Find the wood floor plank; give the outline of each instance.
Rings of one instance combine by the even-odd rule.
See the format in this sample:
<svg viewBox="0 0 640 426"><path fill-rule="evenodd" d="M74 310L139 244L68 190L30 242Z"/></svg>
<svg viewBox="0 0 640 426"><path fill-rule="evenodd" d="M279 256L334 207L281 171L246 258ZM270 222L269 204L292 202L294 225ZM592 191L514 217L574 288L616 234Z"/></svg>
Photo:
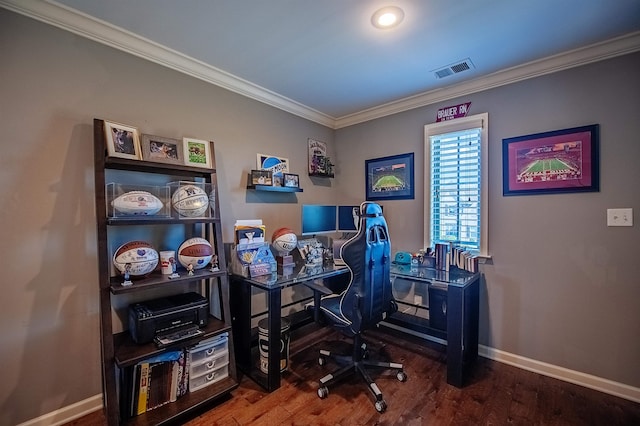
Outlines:
<svg viewBox="0 0 640 426"><path fill-rule="evenodd" d="M289 369L283 375L281 388L271 393L266 392L248 377L241 377L240 384L227 400L185 423L189 426L244 426L248 425L289 426L339 426L372 425L382 426L405 425L413 426L470 425L612 426L640 425L640 404L503 364L483 358L478 359L467 385L462 390L446 383L446 354L430 345L422 345L376 329L367 333L371 359L388 356L393 362L402 362L409 379L401 384L393 374L382 371L372 374L387 403L387 411L381 415L375 410L372 397L363 380L354 375L333 387L326 399L317 397L318 380L338 367L333 362L321 367L317 361L319 348L348 347L348 340L327 327L292 335ZM103 412L94 412L65 426L95 426L104 424Z"/></svg>

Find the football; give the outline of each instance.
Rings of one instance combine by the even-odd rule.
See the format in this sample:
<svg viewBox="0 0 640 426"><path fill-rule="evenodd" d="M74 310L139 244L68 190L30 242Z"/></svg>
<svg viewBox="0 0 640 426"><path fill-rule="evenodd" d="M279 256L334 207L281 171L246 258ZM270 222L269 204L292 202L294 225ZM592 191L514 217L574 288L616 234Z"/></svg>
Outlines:
<svg viewBox="0 0 640 426"><path fill-rule="evenodd" d="M210 263L213 256L213 249L210 243L206 239L198 237L191 238L183 242L178 249L178 260L183 267L187 268L190 263L193 267L193 269L200 269L205 267Z"/></svg>
<svg viewBox="0 0 640 426"><path fill-rule="evenodd" d="M296 248L297 244L297 238L295 234L291 229L287 228L278 228L272 235L272 244L277 252L285 255L289 253Z"/></svg>
<svg viewBox="0 0 640 426"><path fill-rule="evenodd" d="M159 258L158 253L149 243L142 241L131 241L120 246L113 255L113 265L123 274L127 272L132 276L142 276L146 275L154 270L158 264Z"/></svg>
<svg viewBox="0 0 640 426"><path fill-rule="evenodd" d="M116 212L125 215L156 215L164 206L161 200L154 195L146 191L129 191L115 198L111 203Z"/></svg>
<svg viewBox="0 0 640 426"><path fill-rule="evenodd" d="M181 216L190 217L199 217L203 216L209 207L209 197L205 190L195 185L181 185L174 193L172 197L172 203L173 207Z"/></svg>

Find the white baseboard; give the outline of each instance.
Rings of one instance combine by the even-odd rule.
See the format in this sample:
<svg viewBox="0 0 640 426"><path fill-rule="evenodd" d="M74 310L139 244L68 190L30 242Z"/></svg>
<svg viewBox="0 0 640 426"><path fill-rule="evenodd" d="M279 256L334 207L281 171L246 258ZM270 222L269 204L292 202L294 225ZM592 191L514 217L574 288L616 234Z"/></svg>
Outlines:
<svg viewBox="0 0 640 426"><path fill-rule="evenodd" d="M534 360L485 346L479 344L479 355L495 361L578 385L616 396L635 402L640 402L640 388L634 387L550 364ZM17 426L58 426L103 408L102 393L94 396L23 423ZM447 343L438 339L438 343ZM429 337L422 334L421 337ZM384 324L388 326L392 324Z"/></svg>
<svg viewBox="0 0 640 426"><path fill-rule="evenodd" d="M103 394L99 394L59 409L23 423L17 426L59 426L98 410L101 410L103 406Z"/></svg>
<svg viewBox="0 0 640 426"><path fill-rule="evenodd" d="M479 355L496 361L517 367L526 370L592 389L626 399L635 402L640 402L640 388L634 387L606 379L538 361L485 346L479 344Z"/></svg>

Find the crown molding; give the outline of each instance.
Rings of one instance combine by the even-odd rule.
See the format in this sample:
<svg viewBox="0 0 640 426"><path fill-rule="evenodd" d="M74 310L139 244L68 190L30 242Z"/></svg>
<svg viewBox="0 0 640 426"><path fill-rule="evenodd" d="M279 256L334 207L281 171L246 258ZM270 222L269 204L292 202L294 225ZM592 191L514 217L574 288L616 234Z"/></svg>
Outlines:
<svg viewBox="0 0 640 426"><path fill-rule="evenodd" d="M191 76L255 100L328 127L334 128L335 118L212 66L128 31L55 2L43 0L0 0L0 6L12 11L71 32L78 35Z"/></svg>
<svg viewBox="0 0 640 426"><path fill-rule="evenodd" d="M287 112L333 129L338 129L463 96L583 65L635 52L640 50L640 31L616 38L503 70L475 79L450 86L425 92L337 118L333 117L224 71L130 32L50 0L0 0L0 6L7 9L158 64Z"/></svg>
<svg viewBox="0 0 640 426"><path fill-rule="evenodd" d="M493 73L485 76L443 88L426 92L371 108L352 114L337 118L334 126L335 130L371 120L467 95L552 73L635 52L640 50L640 31L616 38L520 65Z"/></svg>

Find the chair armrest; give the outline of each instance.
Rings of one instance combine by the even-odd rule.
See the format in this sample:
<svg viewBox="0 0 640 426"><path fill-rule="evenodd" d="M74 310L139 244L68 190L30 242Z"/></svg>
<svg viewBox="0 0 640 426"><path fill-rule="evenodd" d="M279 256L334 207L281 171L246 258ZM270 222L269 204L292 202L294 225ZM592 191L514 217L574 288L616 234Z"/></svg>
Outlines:
<svg viewBox="0 0 640 426"><path fill-rule="evenodd" d="M322 295L329 295L334 294L330 289L322 284L315 282L310 281L308 282L304 282L303 284L313 290L314 298L314 314L313 312L314 319L315 324L321 324L320 310L319 308Z"/></svg>
<svg viewBox="0 0 640 426"><path fill-rule="evenodd" d="M325 285L314 282L309 281L302 284L312 289L315 293L320 293L324 295L330 295L334 293L327 287Z"/></svg>

